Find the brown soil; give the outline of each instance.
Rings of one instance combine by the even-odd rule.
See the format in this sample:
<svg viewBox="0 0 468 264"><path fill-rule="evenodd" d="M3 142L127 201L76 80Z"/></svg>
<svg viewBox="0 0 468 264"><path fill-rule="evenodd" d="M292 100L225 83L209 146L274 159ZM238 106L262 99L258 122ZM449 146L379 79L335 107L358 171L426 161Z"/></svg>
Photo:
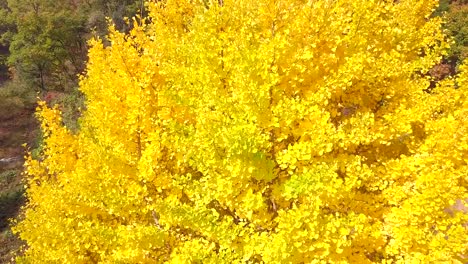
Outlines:
<svg viewBox="0 0 468 264"><path fill-rule="evenodd" d="M32 145L36 136L37 125L33 113L33 109L0 109L0 121L0 263L10 263L13 257L19 253L23 242L12 233L10 219L18 218L20 214L20 209L25 201L23 184L21 178L22 166L23 166L25 150L22 144L26 143L30 146Z"/></svg>

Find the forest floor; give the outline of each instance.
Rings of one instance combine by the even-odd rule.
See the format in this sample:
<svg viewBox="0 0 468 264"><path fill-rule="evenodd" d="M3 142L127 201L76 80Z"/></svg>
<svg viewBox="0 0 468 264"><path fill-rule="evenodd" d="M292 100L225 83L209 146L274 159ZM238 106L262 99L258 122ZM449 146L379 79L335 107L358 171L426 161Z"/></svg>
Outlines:
<svg viewBox="0 0 468 264"><path fill-rule="evenodd" d="M25 149L22 145L26 143L30 146L34 144L37 128L37 122L34 117L34 108L17 108L15 109L0 109L0 264L5 263L9 263L16 254L20 253L23 242L12 233L10 219L15 219L20 217L20 207L25 203L24 192L24 184L22 181L22 176Z"/></svg>

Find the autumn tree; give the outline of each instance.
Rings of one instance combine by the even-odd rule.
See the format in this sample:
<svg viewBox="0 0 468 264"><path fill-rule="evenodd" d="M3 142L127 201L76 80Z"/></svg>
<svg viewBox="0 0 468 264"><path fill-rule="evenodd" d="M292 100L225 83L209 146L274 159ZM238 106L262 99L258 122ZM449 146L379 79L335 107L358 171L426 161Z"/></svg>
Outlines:
<svg viewBox="0 0 468 264"><path fill-rule="evenodd" d="M441 17L430 17L438 2L433 0L370 1L238 0L210 1L168 0L148 2L149 17L144 21L134 21L134 27L127 35L111 28L108 38L111 46L105 47L100 40L92 40L86 74L81 80L80 89L86 96L86 106L78 133L72 133L62 124L59 111L42 103L38 112L45 137L42 159L27 159L28 186L24 220L18 223L15 230L29 244L24 256L17 260L21 263L357 263L463 263L468 244L467 215L451 206L467 198L468 146L468 70L465 64L457 77L441 81L429 90L430 80L424 76L441 59L449 46L441 30Z"/></svg>

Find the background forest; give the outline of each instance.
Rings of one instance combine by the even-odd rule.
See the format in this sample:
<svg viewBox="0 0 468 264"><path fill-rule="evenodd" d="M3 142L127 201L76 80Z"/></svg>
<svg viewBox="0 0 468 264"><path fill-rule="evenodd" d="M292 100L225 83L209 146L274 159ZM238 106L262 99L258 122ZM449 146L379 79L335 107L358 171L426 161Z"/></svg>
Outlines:
<svg viewBox="0 0 468 264"><path fill-rule="evenodd" d="M0 0L0 123L0 263L6 263L18 252L22 243L12 234L7 219L17 216L20 205L24 202L23 187L20 178L23 150L20 144L27 143L34 153L39 151L41 146L41 135L37 131L37 126L33 114L38 96L51 105L59 104L62 111L64 124L73 131L78 127L77 119L83 106L83 97L78 90L79 74L83 72L87 61L88 41L92 36L104 37L107 33L108 17L119 31L128 32L130 27L125 18L137 15L145 16L142 10L143 2L139 0L64 0L60 1L48 0ZM454 1L442 0L434 16L444 16L446 21L445 28L447 34L453 38L449 53L440 64L435 66L429 73L435 82L455 75L462 60L468 57L468 1L464 0Z"/></svg>

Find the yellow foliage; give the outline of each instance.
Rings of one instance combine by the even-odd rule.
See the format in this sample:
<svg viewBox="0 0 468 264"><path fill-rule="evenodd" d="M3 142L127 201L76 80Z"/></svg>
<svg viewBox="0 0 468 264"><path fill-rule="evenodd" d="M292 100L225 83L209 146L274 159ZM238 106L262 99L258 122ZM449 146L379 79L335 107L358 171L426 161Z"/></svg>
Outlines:
<svg viewBox="0 0 468 264"><path fill-rule="evenodd" d="M111 28L109 38L111 45L105 47L99 39L92 41L86 75L81 79L80 88L87 98L80 129L75 135L61 125L60 112L41 103L38 113L46 139L42 160L27 159L29 203L25 207L25 218L14 228L28 244L25 256L17 259L26 263L450 263L462 263L468 247L467 215L450 208L454 203L468 198L468 66L463 66L460 76L442 81L432 89L425 73L441 59L448 46L441 29L441 19L430 17L438 0L402 0L398 1L342 0L166 0L148 2L149 18L136 22L127 36Z"/></svg>

